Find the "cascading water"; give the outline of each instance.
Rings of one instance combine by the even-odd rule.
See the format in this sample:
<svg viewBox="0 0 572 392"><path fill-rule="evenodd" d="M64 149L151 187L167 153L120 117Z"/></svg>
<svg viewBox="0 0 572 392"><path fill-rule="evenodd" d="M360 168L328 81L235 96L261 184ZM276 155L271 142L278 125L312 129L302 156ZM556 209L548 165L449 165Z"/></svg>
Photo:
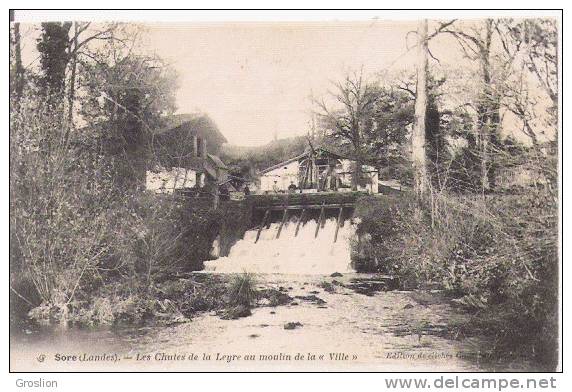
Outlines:
<svg viewBox="0 0 572 392"><path fill-rule="evenodd" d="M339 228L337 242L333 243L337 222L335 218L330 218L325 221L324 227L320 227L317 238L315 238L317 220L310 220L301 225L297 236L295 236L296 222L291 221L286 223L282 229L280 237L276 238L280 223L272 223L270 227L262 230L259 240L255 244L257 229L247 231L243 239L237 242L231 249L228 256L205 262L205 270L226 273L239 273L243 272L293 274L330 274L334 272L349 272L353 271L350 264L350 240L355 232L355 228L348 219L343 226Z"/></svg>

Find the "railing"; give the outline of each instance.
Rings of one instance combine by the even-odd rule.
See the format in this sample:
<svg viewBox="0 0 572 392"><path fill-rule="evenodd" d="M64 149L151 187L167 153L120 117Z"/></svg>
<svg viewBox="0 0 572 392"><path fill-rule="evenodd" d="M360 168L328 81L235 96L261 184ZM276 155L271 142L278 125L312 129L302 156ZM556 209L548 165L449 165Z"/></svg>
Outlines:
<svg viewBox="0 0 572 392"><path fill-rule="evenodd" d="M366 192L322 192L318 193L300 193L278 194L250 195L245 198L256 209L282 209L321 208L323 204L327 208L352 207L358 198L367 194Z"/></svg>

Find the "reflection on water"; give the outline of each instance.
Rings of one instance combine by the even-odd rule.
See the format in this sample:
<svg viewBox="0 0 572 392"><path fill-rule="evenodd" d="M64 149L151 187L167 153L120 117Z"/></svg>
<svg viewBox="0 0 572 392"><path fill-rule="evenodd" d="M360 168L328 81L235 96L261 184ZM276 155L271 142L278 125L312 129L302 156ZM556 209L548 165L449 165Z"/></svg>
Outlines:
<svg viewBox="0 0 572 392"><path fill-rule="evenodd" d="M223 320L214 314L200 313L189 322L171 326L76 329L44 328L26 332L21 330L12 337L11 356L13 369L44 370L84 370L93 364L63 364L47 360L39 366L35 358L40 353L53 358L54 353L77 354L88 353L92 354L115 353L126 355L164 353L170 354L193 353L210 353L293 354L301 352L357 354L358 359L351 362L300 363L296 370L338 370L429 371L527 370L527 363L485 362L486 351L492 346L484 338L477 336L470 337L457 334L455 326L469 320L469 316L455 308L440 293L396 291L379 291L369 295L358 294L351 286L357 274L347 274L336 278L314 275L258 275L260 285L283 288L298 304L277 307L261 306L254 309L252 316L234 320ZM116 371L124 369L137 370L228 370L227 364L199 362L151 362L146 364L122 360L119 365L98 363L98 369ZM247 370L283 370L284 362L266 363L256 362ZM299 327L291 330L283 328L287 323L300 323ZM333 286L335 290L325 290L324 281Z"/></svg>
<svg viewBox="0 0 572 392"><path fill-rule="evenodd" d="M161 327L135 326L114 327L108 326L84 327L74 327L64 328L59 325L28 325L24 326L20 325L11 327L11 342L17 346L28 346L32 347L45 346L56 347L61 350L82 348L85 349L111 349L118 352L129 351L133 345L145 340L147 336L153 333Z"/></svg>

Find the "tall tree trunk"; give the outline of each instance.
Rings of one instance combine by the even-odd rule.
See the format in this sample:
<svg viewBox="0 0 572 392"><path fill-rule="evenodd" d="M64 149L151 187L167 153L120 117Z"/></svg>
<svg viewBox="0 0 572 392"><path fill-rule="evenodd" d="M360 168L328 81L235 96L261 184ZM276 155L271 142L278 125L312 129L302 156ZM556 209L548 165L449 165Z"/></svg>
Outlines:
<svg viewBox="0 0 572 392"><path fill-rule="evenodd" d="M355 163L354 172L352 178L352 189L353 191L357 191L359 186L359 181L361 176L361 172L362 162L361 153L357 153L355 159Z"/></svg>
<svg viewBox="0 0 572 392"><path fill-rule="evenodd" d="M427 20L420 20L418 27L418 50L417 73L417 83L415 105L415 119L411 141L412 147L412 158L414 174L414 188L416 193L419 197L424 196L427 190L426 146L425 135L427 100L427 73L428 55L427 38L428 24Z"/></svg>
<svg viewBox="0 0 572 392"><path fill-rule="evenodd" d="M71 71L70 78L68 96L68 124L70 128L73 123L73 113L75 94L75 86L76 76L77 60L78 38L79 33L78 30L77 22L74 22L73 46L70 50Z"/></svg>
<svg viewBox="0 0 572 392"><path fill-rule="evenodd" d="M361 139L359 135L359 123L354 125L357 130L354 137L355 167L353 168L352 183L352 190L357 192L358 188L362 169L363 156L361 148Z"/></svg>
<svg viewBox="0 0 572 392"><path fill-rule="evenodd" d="M23 92L24 82L24 71L22 63L21 54L21 47L20 24L18 23L14 23L14 54L15 64L14 75L15 79L14 82L15 104L15 108L18 112L19 108L20 102Z"/></svg>
<svg viewBox="0 0 572 392"><path fill-rule="evenodd" d="M489 164L487 176L489 183L489 190L494 191L496 186L496 174L498 165L498 161L497 157L500 146L499 130L501 121L500 110L500 99L496 93L491 104L491 115L489 131Z"/></svg>
<svg viewBox="0 0 572 392"><path fill-rule="evenodd" d="M492 81L490 59L490 50L492 42L493 27L492 20L486 20L486 29L484 41L480 49L481 63L483 79L482 101L480 105L478 138L479 142L481 192L484 194L492 190L494 182L491 178L494 178L494 154L493 150L495 146L490 144L496 140L497 129L500 121L499 108L497 95L492 85Z"/></svg>

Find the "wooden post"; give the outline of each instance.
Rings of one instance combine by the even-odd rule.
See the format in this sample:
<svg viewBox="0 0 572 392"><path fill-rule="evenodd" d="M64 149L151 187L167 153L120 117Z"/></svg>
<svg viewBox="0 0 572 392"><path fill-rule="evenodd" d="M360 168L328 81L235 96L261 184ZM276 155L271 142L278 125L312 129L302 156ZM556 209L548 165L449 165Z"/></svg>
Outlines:
<svg viewBox="0 0 572 392"><path fill-rule="evenodd" d="M192 136L192 156L194 157L199 156L198 151L197 135L196 134Z"/></svg>
<svg viewBox="0 0 572 392"><path fill-rule="evenodd" d="M215 171L216 175L216 177L213 182L214 186L213 198L214 210L218 209L220 202L220 193L218 181L219 177L219 171L218 167Z"/></svg>
<svg viewBox="0 0 572 392"><path fill-rule="evenodd" d="M260 226L259 227L255 241L255 243L257 243L261 234L261 232L265 225L265 223L270 213L270 209L267 209L264 216Z"/></svg>
<svg viewBox="0 0 572 392"><path fill-rule="evenodd" d="M304 208L303 207L300 218L298 221L295 232L295 237L296 237L299 231L300 226L305 216L306 209Z"/></svg>
<svg viewBox="0 0 572 392"><path fill-rule="evenodd" d="M325 209L324 204L325 206L325 202L323 202L321 208L320 215L318 219L316 228L315 233L315 237L316 239L320 228L321 222L324 216Z"/></svg>
<svg viewBox="0 0 572 392"><path fill-rule="evenodd" d="M203 137L202 144L202 148L201 155L203 159L206 159L207 157L208 152L207 147L207 140L204 138Z"/></svg>
<svg viewBox="0 0 572 392"><path fill-rule="evenodd" d="M303 176L302 182L300 188L300 193L302 193L306 186L308 178L310 174L310 162L308 159L306 169L304 173L304 178Z"/></svg>
<svg viewBox="0 0 572 392"><path fill-rule="evenodd" d="M312 158L312 170L313 168L312 175L312 181L315 185L316 186L316 190L319 191L319 174L317 169L315 157L313 155Z"/></svg>
<svg viewBox="0 0 572 392"><path fill-rule="evenodd" d="M285 205L282 220L280 226L279 225L278 231L276 236L277 240L279 238L283 227L285 223L286 222L288 209L287 209Z"/></svg>
<svg viewBox="0 0 572 392"><path fill-rule="evenodd" d="M343 207L340 207L337 223L335 233L334 240L333 242L335 243L337 241L338 233L342 221Z"/></svg>

